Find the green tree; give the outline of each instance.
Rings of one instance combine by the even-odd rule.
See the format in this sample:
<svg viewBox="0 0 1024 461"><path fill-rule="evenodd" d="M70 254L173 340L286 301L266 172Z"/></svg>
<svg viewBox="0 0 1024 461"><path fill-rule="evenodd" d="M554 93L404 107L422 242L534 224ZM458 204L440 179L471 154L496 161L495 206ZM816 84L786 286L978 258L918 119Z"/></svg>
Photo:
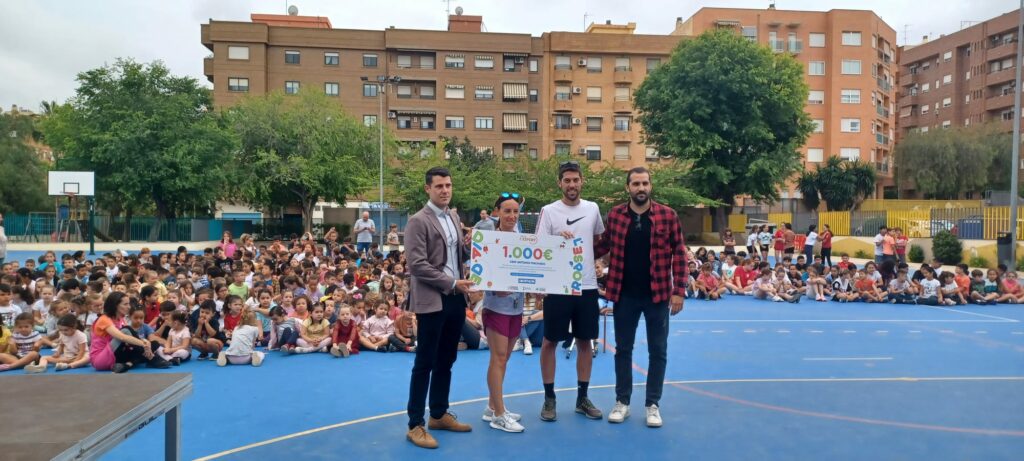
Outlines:
<svg viewBox="0 0 1024 461"><path fill-rule="evenodd" d="M798 178L797 186L803 196L802 201L808 209L817 209L822 199L829 211L842 211L854 209L857 204L874 191L877 177L874 167L870 164L859 161L848 161L838 157L831 157L823 164L819 164L814 171L803 171Z"/></svg>
<svg viewBox="0 0 1024 461"><path fill-rule="evenodd" d="M635 103L648 145L655 145L662 154L684 160L690 169L685 184L696 193L720 202L713 215L716 226L722 227L736 196L745 195L759 201L773 201L779 199L779 189L800 170L802 157L798 149L803 146L813 127L810 118L804 111L809 87L803 81L803 66L790 56L779 54L728 31L710 31L690 40L685 40L674 50L670 59L647 77L635 93Z"/></svg>
<svg viewBox="0 0 1024 461"><path fill-rule="evenodd" d="M955 199L969 192L982 192L987 189L1008 190L1010 168L993 168L994 165L1006 165L1010 163L1011 139L1009 134L1001 132L997 123L928 131L924 133L916 132L909 133L896 147L895 156L901 181L911 181L918 192L929 198Z"/></svg>
<svg viewBox="0 0 1024 461"><path fill-rule="evenodd" d="M48 167L40 158L36 150L30 142L35 131L35 122L32 117L13 113L0 114L0 213L39 211L47 208L46 177Z"/></svg>
<svg viewBox="0 0 1024 461"><path fill-rule="evenodd" d="M118 59L115 64L79 73L76 94L67 104L50 108L51 114L43 119L43 133L57 155L59 168L65 170L77 169L95 171L97 180L97 198L100 205L113 210L125 210L129 219L134 210L155 209L157 219L148 240L156 240L163 220L176 218L185 211L210 210L214 202L224 194L225 160L235 144L215 113L211 113L211 93L192 78L174 76L162 62L143 64L130 59ZM171 225L171 239L176 240L176 226Z"/></svg>
<svg viewBox="0 0 1024 461"><path fill-rule="evenodd" d="M272 208L296 205L301 208L306 231L312 230L312 211L318 199L341 203L375 183L378 161L378 129L367 127L350 115L335 101L318 92L304 91L295 97L276 92L263 96L247 98L229 110L226 115L240 142L240 147L231 161L239 170L230 180L234 196L252 204ZM389 140L385 149L394 150Z"/></svg>

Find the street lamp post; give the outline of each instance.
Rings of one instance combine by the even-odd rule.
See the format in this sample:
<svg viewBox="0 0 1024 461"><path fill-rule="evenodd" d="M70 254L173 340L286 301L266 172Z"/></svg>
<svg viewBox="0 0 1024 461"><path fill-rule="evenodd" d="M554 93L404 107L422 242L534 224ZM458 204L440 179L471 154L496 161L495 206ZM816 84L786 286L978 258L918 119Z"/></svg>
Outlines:
<svg viewBox="0 0 1024 461"><path fill-rule="evenodd" d="M377 95L379 102L379 117L377 121L379 136L379 200L378 204L379 208L378 230L379 240L379 248L382 253L385 245L384 220L384 190L383 186L384 172L384 154L383 131L383 124L386 119L384 112L384 97L387 85L400 82L401 78L397 76L379 75L376 79L378 91ZM368 77L364 76L360 78L363 81L370 81Z"/></svg>
<svg viewBox="0 0 1024 461"><path fill-rule="evenodd" d="M1019 13L1020 17L1016 33L1017 48L1015 68L1014 101L1013 125L1012 150L1010 209L1010 230L1011 242L1010 249L1011 267L1015 267L1016 261L1018 218L1018 187L1020 163L1021 123L1022 108L1021 103L1021 83L1022 78L1021 65L1024 52L1024 43L1022 35L1024 31L1024 0L1021 0Z"/></svg>

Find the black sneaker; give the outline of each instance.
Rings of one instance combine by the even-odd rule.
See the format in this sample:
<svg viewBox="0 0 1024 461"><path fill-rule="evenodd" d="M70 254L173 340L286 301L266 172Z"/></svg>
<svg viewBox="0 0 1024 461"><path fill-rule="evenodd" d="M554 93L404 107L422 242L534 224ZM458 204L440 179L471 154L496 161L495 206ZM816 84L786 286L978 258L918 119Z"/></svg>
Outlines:
<svg viewBox="0 0 1024 461"><path fill-rule="evenodd" d="M170 361L173 366L180 366L181 364L181 358L177 357L175 357Z"/></svg>
<svg viewBox="0 0 1024 461"><path fill-rule="evenodd" d="M549 422L557 420L556 405L556 400L553 398L545 398L544 402L540 416L541 420Z"/></svg>
<svg viewBox="0 0 1024 461"><path fill-rule="evenodd" d="M128 370L128 368L125 364L121 363L115 363L112 368L112 372L118 374L123 373Z"/></svg>
<svg viewBox="0 0 1024 461"><path fill-rule="evenodd" d="M203 352L198 355L197 360L206 360L209 358L209 354L207 352Z"/></svg>
<svg viewBox="0 0 1024 461"><path fill-rule="evenodd" d="M577 400L576 413L582 414L588 418L598 420L603 418L603 413L597 408L593 404L588 397L584 397Z"/></svg>

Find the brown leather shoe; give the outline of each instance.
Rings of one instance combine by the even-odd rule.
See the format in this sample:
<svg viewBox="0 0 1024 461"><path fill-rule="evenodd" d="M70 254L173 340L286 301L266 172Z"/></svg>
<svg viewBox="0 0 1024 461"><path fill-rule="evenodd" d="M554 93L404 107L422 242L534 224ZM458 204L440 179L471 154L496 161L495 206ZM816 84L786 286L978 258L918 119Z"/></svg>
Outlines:
<svg viewBox="0 0 1024 461"><path fill-rule="evenodd" d="M415 445L421 448L434 449L438 448L438 443L426 430L423 426L417 426L407 432L407 439Z"/></svg>
<svg viewBox="0 0 1024 461"><path fill-rule="evenodd" d="M439 419L436 419L430 416L428 423L428 428L432 430L444 430L454 432L472 432L472 426L464 423L460 423L452 413L447 413Z"/></svg>

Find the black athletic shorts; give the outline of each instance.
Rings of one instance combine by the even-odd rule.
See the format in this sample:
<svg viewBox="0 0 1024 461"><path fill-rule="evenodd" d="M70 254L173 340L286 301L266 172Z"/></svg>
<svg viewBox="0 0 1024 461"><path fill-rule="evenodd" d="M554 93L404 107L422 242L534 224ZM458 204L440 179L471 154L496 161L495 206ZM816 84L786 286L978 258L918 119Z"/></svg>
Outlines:
<svg viewBox="0 0 1024 461"><path fill-rule="evenodd" d="M543 311L544 315L544 337L550 341L556 342L567 340L573 337L585 340L597 339L599 335L599 321L600 313L598 301L598 289L582 290L582 295L578 296L566 295L547 295L544 299Z"/></svg>
<svg viewBox="0 0 1024 461"><path fill-rule="evenodd" d="M790 255L794 254L794 251L795 247L791 247L789 248L785 248L783 252L785 254Z"/></svg>
<svg viewBox="0 0 1024 461"><path fill-rule="evenodd" d="M763 255L767 255L769 251L769 245L760 245L760 250Z"/></svg>

